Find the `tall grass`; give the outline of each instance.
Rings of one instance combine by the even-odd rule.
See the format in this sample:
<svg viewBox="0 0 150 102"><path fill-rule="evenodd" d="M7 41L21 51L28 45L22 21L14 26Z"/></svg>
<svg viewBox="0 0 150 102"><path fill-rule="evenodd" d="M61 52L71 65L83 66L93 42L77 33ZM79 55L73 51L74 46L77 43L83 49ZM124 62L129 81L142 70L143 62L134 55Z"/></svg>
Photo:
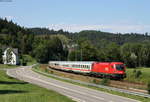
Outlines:
<svg viewBox="0 0 150 102"><path fill-rule="evenodd" d="M19 66L16 65L10 65L4 64L0 64L0 68L15 68Z"/></svg>
<svg viewBox="0 0 150 102"><path fill-rule="evenodd" d="M131 82L142 83L146 85L150 79L150 68L127 68L126 74L127 72L127 78L124 80L127 80ZM136 76L136 72L139 72L137 71L141 72L141 75L138 77L134 77ZM136 71L135 72L135 70L136 70Z"/></svg>

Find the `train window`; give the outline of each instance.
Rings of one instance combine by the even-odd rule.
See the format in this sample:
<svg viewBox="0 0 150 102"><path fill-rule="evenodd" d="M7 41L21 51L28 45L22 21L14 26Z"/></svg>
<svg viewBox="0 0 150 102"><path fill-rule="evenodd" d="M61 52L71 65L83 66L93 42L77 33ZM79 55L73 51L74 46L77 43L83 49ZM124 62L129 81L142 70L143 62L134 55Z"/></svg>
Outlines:
<svg viewBox="0 0 150 102"><path fill-rule="evenodd" d="M124 70L124 65L122 64L116 64L116 69L119 70Z"/></svg>

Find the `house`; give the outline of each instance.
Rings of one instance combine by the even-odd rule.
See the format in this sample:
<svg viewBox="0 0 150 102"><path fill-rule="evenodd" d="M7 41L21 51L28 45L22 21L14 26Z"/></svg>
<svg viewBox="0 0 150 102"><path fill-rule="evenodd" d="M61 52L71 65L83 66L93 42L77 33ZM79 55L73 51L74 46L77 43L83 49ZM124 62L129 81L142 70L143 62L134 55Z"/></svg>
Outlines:
<svg viewBox="0 0 150 102"><path fill-rule="evenodd" d="M19 58L18 54L18 50L19 49L15 48L8 47L4 49L2 59L3 57L3 63L6 64L16 65L19 64Z"/></svg>

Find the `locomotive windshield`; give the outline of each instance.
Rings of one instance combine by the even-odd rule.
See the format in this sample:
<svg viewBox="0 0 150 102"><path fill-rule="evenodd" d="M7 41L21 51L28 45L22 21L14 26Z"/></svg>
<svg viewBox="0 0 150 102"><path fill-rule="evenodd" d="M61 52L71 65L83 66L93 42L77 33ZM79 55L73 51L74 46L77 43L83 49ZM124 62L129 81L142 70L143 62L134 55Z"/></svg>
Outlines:
<svg viewBox="0 0 150 102"><path fill-rule="evenodd" d="M124 65L122 64L116 64L116 69L119 70L124 70Z"/></svg>

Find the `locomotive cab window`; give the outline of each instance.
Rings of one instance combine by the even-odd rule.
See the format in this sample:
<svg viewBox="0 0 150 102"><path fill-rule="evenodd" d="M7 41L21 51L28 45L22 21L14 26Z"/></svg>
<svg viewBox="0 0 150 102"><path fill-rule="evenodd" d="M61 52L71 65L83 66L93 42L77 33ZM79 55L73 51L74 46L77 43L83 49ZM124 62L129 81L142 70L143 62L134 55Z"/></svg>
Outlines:
<svg viewBox="0 0 150 102"><path fill-rule="evenodd" d="M124 65L122 64L116 64L116 69L119 70L124 70Z"/></svg>

